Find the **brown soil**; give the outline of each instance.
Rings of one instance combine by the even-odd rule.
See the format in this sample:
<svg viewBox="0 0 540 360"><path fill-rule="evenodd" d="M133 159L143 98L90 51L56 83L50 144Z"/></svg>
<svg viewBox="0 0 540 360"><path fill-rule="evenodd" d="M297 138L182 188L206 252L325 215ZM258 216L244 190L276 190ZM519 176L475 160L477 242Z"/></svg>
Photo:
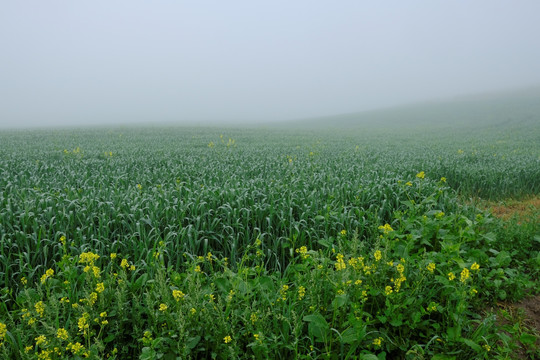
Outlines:
<svg viewBox="0 0 540 360"><path fill-rule="evenodd" d="M537 337L536 344L537 350L540 345L540 293L538 295L524 299L518 303L498 303L498 307L500 310L504 310L514 319L521 318L520 323L526 328L528 333L534 333ZM521 347L515 349L514 356L518 359L536 359L535 355L527 354L524 346L521 343ZM512 326L512 322L507 319L499 313L497 320L498 326Z"/></svg>
<svg viewBox="0 0 540 360"><path fill-rule="evenodd" d="M540 333L540 294L533 297L527 298L518 303L513 305L517 308L523 310L525 314L524 324Z"/></svg>
<svg viewBox="0 0 540 360"><path fill-rule="evenodd" d="M489 202L483 205L487 208L490 208L493 214L496 216L506 220L515 217L520 221L540 221L540 197L535 196L531 198L523 200L509 200L497 203Z"/></svg>

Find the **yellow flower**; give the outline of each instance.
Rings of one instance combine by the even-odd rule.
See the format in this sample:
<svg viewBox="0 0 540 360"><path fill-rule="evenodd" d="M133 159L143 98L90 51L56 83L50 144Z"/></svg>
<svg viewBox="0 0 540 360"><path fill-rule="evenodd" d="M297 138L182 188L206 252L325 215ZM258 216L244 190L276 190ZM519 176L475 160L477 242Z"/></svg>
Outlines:
<svg viewBox="0 0 540 360"><path fill-rule="evenodd" d="M62 235L59 240L64 246L66 243L66 237L63 235Z"/></svg>
<svg viewBox="0 0 540 360"><path fill-rule="evenodd" d="M386 286L385 290L385 294L388 296L389 295L393 292L393 290L391 286Z"/></svg>
<svg viewBox="0 0 540 360"><path fill-rule="evenodd" d="M185 295L182 291L178 290L173 290L172 294L173 294L174 299L177 301L183 300L185 296Z"/></svg>
<svg viewBox="0 0 540 360"><path fill-rule="evenodd" d="M196 314L197 310L195 308L191 308L190 312L192 315Z"/></svg>
<svg viewBox="0 0 540 360"><path fill-rule="evenodd" d="M301 286L299 286L298 291L298 299L301 300L302 300L304 296L305 297L306 290L305 287Z"/></svg>
<svg viewBox="0 0 540 360"><path fill-rule="evenodd" d="M347 233L347 231L345 230L341 230L340 234L343 236L345 236Z"/></svg>
<svg viewBox="0 0 540 360"><path fill-rule="evenodd" d="M40 335L34 339L36 342L36 346L40 346L42 343L44 346L47 345L47 341L45 336L44 335Z"/></svg>
<svg viewBox="0 0 540 360"><path fill-rule="evenodd" d="M225 344L226 342L226 344L231 342L232 340L231 336L227 336L223 338Z"/></svg>
<svg viewBox="0 0 540 360"><path fill-rule="evenodd" d="M362 280L356 280L355 283L355 285L359 285L358 286L362 284Z"/></svg>
<svg viewBox="0 0 540 360"><path fill-rule="evenodd" d="M441 177L440 181L444 183L446 183L447 179L445 177Z"/></svg>
<svg viewBox="0 0 540 360"><path fill-rule="evenodd" d="M120 265L123 269L127 269L125 268L129 267L129 265L128 260L124 258L124 260L123 258Z"/></svg>
<svg viewBox="0 0 540 360"><path fill-rule="evenodd" d="M24 278L21 278L21 282L23 285L27 285L27 281L26 277L22 277Z"/></svg>
<svg viewBox="0 0 540 360"><path fill-rule="evenodd" d="M490 345L486 344L484 344L483 347L488 353L491 349Z"/></svg>
<svg viewBox="0 0 540 360"><path fill-rule="evenodd" d="M256 341L260 340L260 335L258 334L253 334L254 337Z"/></svg>
<svg viewBox="0 0 540 360"><path fill-rule="evenodd" d="M433 273L436 267L437 266L433 263L431 263L427 265L427 270L431 273Z"/></svg>
<svg viewBox="0 0 540 360"><path fill-rule="evenodd" d="M425 178L425 174L424 171L422 171L417 174L416 175L417 178L423 179Z"/></svg>
<svg viewBox="0 0 540 360"><path fill-rule="evenodd" d="M280 295L282 300L285 301L286 299L287 292L289 288L289 286L287 285L283 285L281 289L280 290Z"/></svg>
<svg viewBox="0 0 540 360"><path fill-rule="evenodd" d="M382 254L380 250L377 250L376 252L375 250L374 257L376 261L380 261L382 257Z"/></svg>
<svg viewBox="0 0 540 360"><path fill-rule="evenodd" d="M89 314L85 312L78 320L78 327L80 332L82 332L86 333L86 331L89 327L88 321L89 315Z"/></svg>
<svg viewBox="0 0 540 360"><path fill-rule="evenodd" d="M45 283L46 280L54 275L54 270L49 268L43 276L42 274L41 281L42 284Z"/></svg>
<svg viewBox="0 0 540 360"><path fill-rule="evenodd" d="M393 228L387 223L384 225L382 225L378 227L378 229L383 231L385 233L383 234L387 234L392 231L393 231Z"/></svg>
<svg viewBox="0 0 540 360"><path fill-rule="evenodd" d="M159 311L165 312L168 308L168 306L166 304L162 303L161 303L159 307Z"/></svg>
<svg viewBox="0 0 540 360"><path fill-rule="evenodd" d="M40 301L36 303L34 307L35 307L36 312L38 313L40 317L43 317L45 309L45 306L43 302L41 301Z"/></svg>
<svg viewBox="0 0 540 360"><path fill-rule="evenodd" d="M111 260L113 260L117 258L117 253L111 253L110 256Z"/></svg>
<svg viewBox="0 0 540 360"><path fill-rule="evenodd" d="M344 270L346 267L346 265L343 259L343 255L339 253L338 253L336 257L337 259L335 265L336 270L339 271Z"/></svg>
<svg viewBox="0 0 540 360"><path fill-rule="evenodd" d="M96 260L99 259L100 256L91 252L83 252L79 257L79 263L88 264L93 265Z"/></svg>
<svg viewBox="0 0 540 360"><path fill-rule="evenodd" d="M74 354L78 354L85 349L83 345L78 342L74 343L69 343L67 347L66 346L66 350L70 351Z"/></svg>
<svg viewBox="0 0 540 360"><path fill-rule="evenodd" d="M201 271L201 267L198 265L197 265L194 270L195 272L200 273Z"/></svg>
<svg viewBox="0 0 540 360"><path fill-rule="evenodd" d="M67 340L69 336L68 331L63 328L59 328L57 331L57 338L58 338L62 340Z"/></svg>
<svg viewBox="0 0 540 360"><path fill-rule="evenodd" d="M138 184L136 185L137 189L142 190L142 185L140 184Z"/></svg>
<svg viewBox="0 0 540 360"><path fill-rule="evenodd" d="M455 279L455 274L453 272L449 272L448 274L448 278L451 282L452 281Z"/></svg>
<svg viewBox="0 0 540 360"><path fill-rule="evenodd" d="M429 312L437 311L437 304L433 302L432 302L428 305L427 310Z"/></svg>
<svg viewBox="0 0 540 360"><path fill-rule="evenodd" d="M471 268L470 266L471 270L479 270L480 267L479 264L478 265L475 261L471 266Z"/></svg>
<svg viewBox="0 0 540 360"><path fill-rule="evenodd" d="M30 352L33 348L33 346L26 346L25 349L25 353L26 353Z"/></svg>
<svg viewBox="0 0 540 360"><path fill-rule="evenodd" d="M251 313L250 318L250 322L251 320L252 324L255 324L257 321L257 317L256 313Z"/></svg>
<svg viewBox="0 0 540 360"><path fill-rule="evenodd" d="M405 185L410 186L414 185L412 183L412 182L409 181L405 183Z"/></svg>
<svg viewBox="0 0 540 360"><path fill-rule="evenodd" d="M132 264L129 268L130 271L134 271L135 270L135 266Z"/></svg>
<svg viewBox="0 0 540 360"><path fill-rule="evenodd" d="M384 338L380 337L373 340L373 345L378 346L376 347L380 347L382 343L383 339Z"/></svg>
<svg viewBox="0 0 540 360"><path fill-rule="evenodd" d="M98 294L95 292L93 292L88 296L87 301L90 305L94 305L97 300Z"/></svg>
<svg viewBox="0 0 540 360"><path fill-rule="evenodd" d="M303 259L307 259L309 256L309 254L307 254L308 250L306 246L302 246L302 247L296 249L295 252L300 254Z"/></svg>
<svg viewBox="0 0 540 360"><path fill-rule="evenodd" d="M105 290L104 285L104 283L102 282L100 283L98 283L96 287L96 292L99 293L103 292Z"/></svg>
<svg viewBox="0 0 540 360"><path fill-rule="evenodd" d="M401 274L403 274L405 269L403 265L401 263L396 266L397 271Z"/></svg>
<svg viewBox="0 0 540 360"><path fill-rule="evenodd" d="M463 282L465 282L470 277L470 273L468 269L466 268L464 268L461 273L460 275L461 275L460 281Z"/></svg>
<svg viewBox="0 0 540 360"><path fill-rule="evenodd" d="M4 340L7 333L7 326L3 323L0 322L0 342Z"/></svg>

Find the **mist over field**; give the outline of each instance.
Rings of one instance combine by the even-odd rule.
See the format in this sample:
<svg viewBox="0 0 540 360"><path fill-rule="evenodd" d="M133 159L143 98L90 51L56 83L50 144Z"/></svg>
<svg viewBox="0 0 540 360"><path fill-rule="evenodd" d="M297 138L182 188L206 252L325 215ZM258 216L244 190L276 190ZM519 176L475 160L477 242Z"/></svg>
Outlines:
<svg viewBox="0 0 540 360"><path fill-rule="evenodd" d="M421 117L450 125L460 120L447 115L455 112L446 99L483 93L521 91L540 85L540 46L536 39L540 26L537 20L540 4L536 1L483 1L455 3L433 1L392 1L383 3L346 1L337 4L321 1L308 1L257 3L247 1L163 2L128 1L75 3L69 1L43 2L39 1L7 2L0 13L0 128L103 125L108 124L176 124L207 125L288 123L300 119L318 118L314 125L328 124L333 126L336 115L345 114L345 124L368 118L373 123L389 116L373 110L390 107L398 110L404 105L431 102L446 101L445 112L427 111ZM456 114L467 110L460 101Z"/></svg>

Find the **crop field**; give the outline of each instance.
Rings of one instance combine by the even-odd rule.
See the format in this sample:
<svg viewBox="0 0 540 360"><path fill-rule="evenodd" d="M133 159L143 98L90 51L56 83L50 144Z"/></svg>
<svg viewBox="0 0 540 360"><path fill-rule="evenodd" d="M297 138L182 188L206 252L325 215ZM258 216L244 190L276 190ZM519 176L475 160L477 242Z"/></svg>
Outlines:
<svg viewBox="0 0 540 360"><path fill-rule="evenodd" d="M425 131L376 127L334 130L268 127L236 128L142 127L0 131L0 358L5 359L407 359L488 359L535 358L539 355L538 333L519 318L496 308L497 304L515 302L540 292L540 212L532 207L527 218L495 217L489 210L475 205L480 200L494 203L508 199L519 201L540 194L540 130L499 126Z"/></svg>

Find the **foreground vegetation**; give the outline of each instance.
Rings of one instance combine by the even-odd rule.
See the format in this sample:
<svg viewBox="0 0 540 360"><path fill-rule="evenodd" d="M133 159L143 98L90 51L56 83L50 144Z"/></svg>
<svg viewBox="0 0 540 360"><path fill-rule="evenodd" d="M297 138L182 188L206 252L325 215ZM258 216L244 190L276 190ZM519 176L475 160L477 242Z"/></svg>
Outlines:
<svg viewBox="0 0 540 360"><path fill-rule="evenodd" d="M539 290L540 247L538 211L528 221L502 220L461 200L479 197L492 200L538 193L540 186L540 150L533 133L492 129L478 141L478 134L456 133L418 135L379 130L340 133L171 128L167 129L97 129L6 132L1 134L0 187L0 282L2 302L0 309L0 355L7 359L111 358L172 359L180 358L431 359L511 358L518 346L533 359L538 350L533 330L503 331L496 315L485 310L498 301L514 301Z"/></svg>

